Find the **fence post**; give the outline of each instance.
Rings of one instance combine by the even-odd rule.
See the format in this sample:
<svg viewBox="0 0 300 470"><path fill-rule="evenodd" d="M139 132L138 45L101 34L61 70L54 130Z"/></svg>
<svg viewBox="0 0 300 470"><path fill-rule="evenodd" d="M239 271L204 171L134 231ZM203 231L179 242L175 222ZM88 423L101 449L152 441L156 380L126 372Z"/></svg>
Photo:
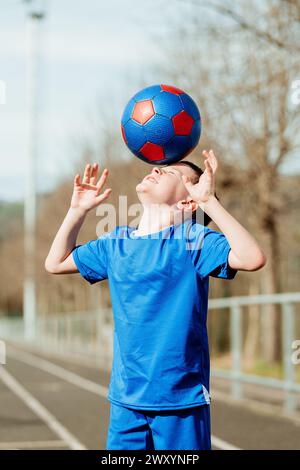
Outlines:
<svg viewBox="0 0 300 470"><path fill-rule="evenodd" d="M60 349L60 340L59 323L59 318L57 314L54 315L54 320L53 324L54 328L55 346L56 350L59 351Z"/></svg>
<svg viewBox="0 0 300 470"><path fill-rule="evenodd" d="M294 366L292 360L292 347L294 328L295 319L294 318L294 305L288 302L282 304L282 321L283 343L283 355L284 377L284 387L285 391L284 400L284 409L288 414L292 414L295 409L296 405L295 397L292 393L292 388L295 378L295 373Z"/></svg>
<svg viewBox="0 0 300 470"><path fill-rule="evenodd" d="M241 399L242 395L241 383L240 379L241 371L241 349L242 341L241 334L242 336L241 325L241 307L236 304L230 306L231 315L230 316L231 345L231 353L232 361L231 370L233 379L232 382L232 396L236 399Z"/></svg>
<svg viewBox="0 0 300 470"><path fill-rule="evenodd" d="M67 314L65 316L64 314L65 328L65 351L66 349L68 353L72 352L72 342L73 338L72 335L72 331L73 315Z"/></svg>

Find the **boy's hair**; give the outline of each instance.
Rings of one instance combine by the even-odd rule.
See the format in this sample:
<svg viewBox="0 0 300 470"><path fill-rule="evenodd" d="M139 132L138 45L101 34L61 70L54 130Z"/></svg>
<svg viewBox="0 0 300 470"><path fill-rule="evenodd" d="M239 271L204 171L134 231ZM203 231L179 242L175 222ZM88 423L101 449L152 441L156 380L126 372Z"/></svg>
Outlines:
<svg viewBox="0 0 300 470"><path fill-rule="evenodd" d="M192 169L194 170L195 176L196 177L192 178L192 183L194 184L198 183L199 180L201 175L203 174L203 170L198 166L192 162L191 161L183 160L184 161L179 161L178 163L187 165L188 166ZM192 221L200 220L198 221L204 220L203 225L206 226L211 222L211 218L205 213L204 214L204 219L203 216L203 212L199 207L197 210L192 213ZM219 200L216 193L215 194L215 198Z"/></svg>

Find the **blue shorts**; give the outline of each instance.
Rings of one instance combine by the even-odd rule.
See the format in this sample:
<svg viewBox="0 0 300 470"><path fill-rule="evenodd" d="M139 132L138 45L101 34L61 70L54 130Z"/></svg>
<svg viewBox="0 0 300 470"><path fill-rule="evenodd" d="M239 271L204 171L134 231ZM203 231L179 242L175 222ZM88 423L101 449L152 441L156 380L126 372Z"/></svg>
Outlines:
<svg viewBox="0 0 300 470"><path fill-rule="evenodd" d="M106 445L106 450L211 450L210 409L210 405L203 405L195 407L177 410L136 410L110 403L110 420L108 430Z"/></svg>

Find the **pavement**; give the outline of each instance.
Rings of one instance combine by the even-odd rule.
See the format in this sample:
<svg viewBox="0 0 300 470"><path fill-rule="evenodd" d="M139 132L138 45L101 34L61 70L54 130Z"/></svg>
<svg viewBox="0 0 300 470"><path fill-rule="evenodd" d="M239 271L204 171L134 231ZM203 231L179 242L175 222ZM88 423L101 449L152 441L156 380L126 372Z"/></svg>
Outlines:
<svg viewBox="0 0 300 470"><path fill-rule="evenodd" d="M6 364L0 367L0 449L105 449L110 404L106 397L110 376L108 372L100 369L97 365L76 359L58 357L53 351L51 354L31 349L22 345L7 344L7 353ZM211 393L212 441L214 450L279 450L300 450L300 420L285 417L278 413L267 411L258 405L247 406L247 403L236 403L228 396L224 396L212 387Z"/></svg>

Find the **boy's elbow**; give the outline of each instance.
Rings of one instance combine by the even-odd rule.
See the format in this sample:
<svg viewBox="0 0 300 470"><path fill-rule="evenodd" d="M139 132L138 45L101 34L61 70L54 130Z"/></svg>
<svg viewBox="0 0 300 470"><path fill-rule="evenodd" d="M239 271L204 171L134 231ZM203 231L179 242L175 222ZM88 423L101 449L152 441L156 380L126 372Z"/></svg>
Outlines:
<svg viewBox="0 0 300 470"><path fill-rule="evenodd" d="M251 270L254 271L258 270L262 268L266 265L267 261L267 258L264 252L261 251L257 256Z"/></svg>
<svg viewBox="0 0 300 470"><path fill-rule="evenodd" d="M45 269L48 273L55 274L59 273L58 272L57 266L50 260L47 257L44 264Z"/></svg>

